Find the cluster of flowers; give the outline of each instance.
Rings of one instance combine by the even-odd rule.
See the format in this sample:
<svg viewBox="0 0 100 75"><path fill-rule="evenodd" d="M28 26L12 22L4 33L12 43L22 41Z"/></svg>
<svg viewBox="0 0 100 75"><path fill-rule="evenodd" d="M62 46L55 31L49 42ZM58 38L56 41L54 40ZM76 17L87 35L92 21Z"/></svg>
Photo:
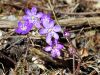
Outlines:
<svg viewBox="0 0 100 75"><path fill-rule="evenodd" d="M59 36L57 33L57 32L61 32L61 27L59 25L55 25L55 21L52 19L51 19L50 15L45 14L41 12L37 12L37 9L34 7L33 6L31 10L27 9L25 12L26 14L27 15L23 16L23 22L19 21L18 24L18 26L16 30L15 31L16 33L21 34L25 34L29 33L30 29L31 31L33 27L35 27L39 30L39 34L47 36L46 37L46 41L48 45L44 50L48 52L50 52L52 57L59 57L61 54L61 50L63 47L63 45L58 42Z"/></svg>

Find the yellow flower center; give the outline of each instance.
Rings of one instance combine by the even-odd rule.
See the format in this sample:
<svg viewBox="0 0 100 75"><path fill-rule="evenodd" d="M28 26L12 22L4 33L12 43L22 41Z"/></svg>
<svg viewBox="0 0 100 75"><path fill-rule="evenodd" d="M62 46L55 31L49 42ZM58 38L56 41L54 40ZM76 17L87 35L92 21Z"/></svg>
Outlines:
<svg viewBox="0 0 100 75"><path fill-rule="evenodd" d="M47 31L50 32L54 30L51 28Z"/></svg>
<svg viewBox="0 0 100 75"><path fill-rule="evenodd" d="M30 17L32 18L33 21L35 17L34 16Z"/></svg>

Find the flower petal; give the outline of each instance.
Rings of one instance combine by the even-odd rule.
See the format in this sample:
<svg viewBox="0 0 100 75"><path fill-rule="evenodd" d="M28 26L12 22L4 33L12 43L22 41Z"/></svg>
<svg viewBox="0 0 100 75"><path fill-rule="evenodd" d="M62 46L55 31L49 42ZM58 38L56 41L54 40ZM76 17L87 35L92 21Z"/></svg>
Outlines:
<svg viewBox="0 0 100 75"><path fill-rule="evenodd" d="M54 27L54 22L55 24L54 20L50 20L49 26L50 28Z"/></svg>
<svg viewBox="0 0 100 75"><path fill-rule="evenodd" d="M44 15L42 14L44 13L41 12L37 13L36 17L39 18L40 18Z"/></svg>
<svg viewBox="0 0 100 75"><path fill-rule="evenodd" d="M37 13L37 11L36 7L32 7L31 12L33 15Z"/></svg>
<svg viewBox="0 0 100 75"><path fill-rule="evenodd" d="M30 29L31 30L33 26L33 24L29 24L27 21L24 25L27 27L26 30L21 30L21 34L25 34L29 33Z"/></svg>
<svg viewBox="0 0 100 75"><path fill-rule="evenodd" d="M49 21L48 23L49 20L44 19L46 20L42 21L43 26L46 28L50 28L49 25Z"/></svg>
<svg viewBox="0 0 100 75"><path fill-rule="evenodd" d="M48 25L51 19L49 18L51 17L45 14L44 13L42 19L41 17L41 22L42 22L44 27L46 28L50 28L49 25Z"/></svg>
<svg viewBox="0 0 100 75"><path fill-rule="evenodd" d="M44 50L48 52L52 50L52 47L51 46L47 46L47 48L46 46Z"/></svg>
<svg viewBox="0 0 100 75"><path fill-rule="evenodd" d="M56 32L60 32L61 31L61 27L59 25L55 25L53 28L54 31Z"/></svg>
<svg viewBox="0 0 100 75"><path fill-rule="evenodd" d="M36 28L40 29L41 27L40 22L38 21L34 21L34 24Z"/></svg>
<svg viewBox="0 0 100 75"><path fill-rule="evenodd" d="M59 50L55 49L51 51L51 56L54 57L59 57L60 55L61 54Z"/></svg>
<svg viewBox="0 0 100 75"><path fill-rule="evenodd" d="M29 20L30 18L30 16L26 15L24 17L23 15L23 20Z"/></svg>
<svg viewBox="0 0 100 75"><path fill-rule="evenodd" d="M56 55L58 58L61 54L59 50L55 49L56 51Z"/></svg>
<svg viewBox="0 0 100 75"><path fill-rule="evenodd" d="M52 39L51 41L52 37L51 33L48 33L46 37L46 42L50 45L52 45Z"/></svg>
<svg viewBox="0 0 100 75"><path fill-rule="evenodd" d="M20 27L22 24L23 23L19 21L18 23L18 27Z"/></svg>
<svg viewBox="0 0 100 75"><path fill-rule="evenodd" d="M30 21L28 22L34 24L34 20L32 19L27 20Z"/></svg>
<svg viewBox="0 0 100 75"><path fill-rule="evenodd" d="M45 29L43 28L39 30L39 32L41 35L46 34L48 33L48 29Z"/></svg>
<svg viewBox="0 0 100 75"><path fill-rule="evenodd" d="M25 10L26 14L31 16L32 15L30 10L28 9Z"/></svg>
<svg viewBox="0 0 100 75"><path fill-rule="evenodd" d="M18 27L16 30L15 28L15 32L19 34L21 33L21 31Z"/></svg>
<svg viewBox="0 0 100 75"><path fill-rule="evenodd" d="M28 32L32 29L33 25L34 24L29 23L31 24L28 24L27 29Z"/></svg>
<svg viewBox="0 0 100 75"><path fill-rule="evenodd" d="M60 50L64 47L62 44L56 44L56 48Z"/></svg>
<svg viewBox="0 0 100 75"><path fill-rule="evenodd" d="M45 28L52 28L54 25L54 21L50 19L51 20L45 21L47 20L44 20L43 25Z"/></svg>
<svg viewBox="0 0 100 75"><path fill-rule="evenodd" d="M56 54L54 50L51 51L51 56L54 57L56 57Z"/></svg>
<svg viewBox="0 0 100 75"><path fill-rule="evenodd" d="M58 43L58 39L53 39L53 42L52 42L54 45Z"/></svg>
<svg viewBox="0 0 100 75"><path fill-rule="evenodd" d="M24 31L20 33L23 34L23 35L29 33L28 31Z"/></svg>
<svg viewBox="0 0 100 75"><path fill-rule="evenodd" d="M47 21L50 20L50 15L44 14L43 15L43 16L41 20L43 21Z"/></svg>
<svg viewBox="0 0 100 75"><path fill-rule="evenodd" d="M26 30L24 31L19 28L18 28L14 31L19 34L23 34L23 35L28 33Z"/></svg>
<svg viewBox="0 0 100 75"><path fill-rule="evenodd" d="M53 32L52 34L55 39L59 39L59 35L57 33Z"/></svg>

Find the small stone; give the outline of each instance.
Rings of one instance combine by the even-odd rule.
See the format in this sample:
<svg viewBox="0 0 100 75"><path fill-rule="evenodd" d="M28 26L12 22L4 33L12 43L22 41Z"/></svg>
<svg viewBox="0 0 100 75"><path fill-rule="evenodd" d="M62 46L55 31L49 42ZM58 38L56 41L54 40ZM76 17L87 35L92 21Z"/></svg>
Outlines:
<svg viewBox="0 0 100 75"><path fill-rule="evenodd" d="M32 31L32 32L33 37L36 33L37 32Z"/></svg>
<svg viewBox="0 0 100 75"><path fill-rule="evenodd" d="M33 56L32 59L32 61L34 61L38 58L34 56Z"/></svg>
<svg viewBox="0 0 100 75"><path fill-rule="evenodd" d="M4 16L1 18L2 20L7 19L7 16Z"/></svg>
<svg viewBox="0 0 100 75"><path fill-rule="evenodd" d="M14 15L10 15L9 17L8 15L8 20L12 21L16 21L17 19Z"/></svg>

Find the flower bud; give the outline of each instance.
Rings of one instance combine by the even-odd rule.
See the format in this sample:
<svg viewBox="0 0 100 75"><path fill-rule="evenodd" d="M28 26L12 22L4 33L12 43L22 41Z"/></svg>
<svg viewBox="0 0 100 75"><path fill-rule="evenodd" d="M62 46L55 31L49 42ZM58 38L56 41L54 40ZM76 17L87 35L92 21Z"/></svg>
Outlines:
<svg viewBox="0 0 100 75"><path fill-rule="evenodd" d="M70 37L70 35L69 31L65 30L64 33L65 38L66 37Z"/></svg>

